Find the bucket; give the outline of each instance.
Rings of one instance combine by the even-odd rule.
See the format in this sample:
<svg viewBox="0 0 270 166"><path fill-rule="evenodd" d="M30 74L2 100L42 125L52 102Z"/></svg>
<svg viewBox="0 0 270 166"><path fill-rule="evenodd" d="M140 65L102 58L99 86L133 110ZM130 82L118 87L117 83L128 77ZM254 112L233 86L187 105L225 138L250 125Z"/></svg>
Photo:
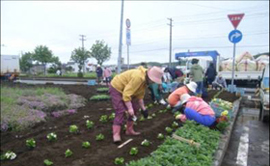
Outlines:
<svg viewBox="0 0 270 166"><path fill-rule="evenodd" d="M88 80L88 84L86 85L94 86L92 85L96 85L96 80Z"/></svg>

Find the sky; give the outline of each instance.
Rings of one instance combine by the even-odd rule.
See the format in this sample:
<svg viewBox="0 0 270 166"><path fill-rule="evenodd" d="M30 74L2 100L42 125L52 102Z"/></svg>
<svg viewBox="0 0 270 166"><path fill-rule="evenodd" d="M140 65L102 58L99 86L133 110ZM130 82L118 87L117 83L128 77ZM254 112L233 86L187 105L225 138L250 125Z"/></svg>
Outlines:
<svg viewBox="0 0 270 166"><path fill-rule="evenodd" d="M172 18L172 61L175 62L175 53L191 51L199 51L216 50L220 53L221 57L230 58L233 56L233 45L228 39L228 35L234 28L226 15L231 14L245 13L245 14L237 29L241 31L243 35L243 39L236 46L236 56L248 51L253 55L258 53L269 52L269 1L132 1L124 1L122 52L122 56L127 63L126 26L125 20L128 18L131 22L131 44L129 47L129 59L130 63L150 62L169 62L170 28L168 18ZM120 21L121 11L121 1L1 1L1 54L10 55L20 55L26 52L32 52L39 45L46 45L60 60L63 63L70 61L71 52L76 48L82 47L82 42L79 35L85 35L84 47L89 50L96 40L103 40L110 47L112 52L110 59L103 64L117 64L117 60L119 55ZM96 63L95 59L91 58L88 63Z"/></svg>

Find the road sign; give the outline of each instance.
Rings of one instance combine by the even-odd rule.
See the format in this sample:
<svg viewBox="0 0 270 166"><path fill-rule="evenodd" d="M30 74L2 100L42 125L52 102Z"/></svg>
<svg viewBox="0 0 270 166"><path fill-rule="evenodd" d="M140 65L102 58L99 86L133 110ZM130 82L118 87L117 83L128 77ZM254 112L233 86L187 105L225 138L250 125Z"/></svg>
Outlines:
<svg viewBox="0 0 270 166"><path fill-rule="evenodd" d="M242 35L241 31L237 30L234 30L230 32L228 37L230 42L234 43L235 44L241 41L242 39Z"/></svg>
<svg viewBox="0 0 270 166"><path fill-rule="evenodd" d="M130 29L127 28L126 31L126 43L127 45L131 45L131 38Z"/></svg>
<svg viewBox="0 0 270 166"><path fill-rule="evenodd" d="M128 19L126 19L126 24L127 28L130 28L131 24L130 20Z"/></svg>
<svg viewBox="0 0 270 166"><path fill-rule="evenodd" d="M234 27L236 29L242 19L244 15L245 14L230 14L232 15L228 15L229 20L230 20Z"/></svg>

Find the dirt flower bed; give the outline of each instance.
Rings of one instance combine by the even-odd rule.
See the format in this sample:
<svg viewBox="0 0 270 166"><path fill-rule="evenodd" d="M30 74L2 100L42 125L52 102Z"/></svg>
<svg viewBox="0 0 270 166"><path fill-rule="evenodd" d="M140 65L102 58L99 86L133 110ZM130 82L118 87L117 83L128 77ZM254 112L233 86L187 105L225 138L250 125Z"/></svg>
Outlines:
<svg viewBox="0 0 270 166"><path fill-rule="evenodd" d="M13 131L1 132L1 154L9 150L13 152L18 156L13 160L1 161L1 165L6 166L12 166L16 165L25 166L33 166L44 165L44 160L49 161L58 166L114 166L116 157L120 163L124 158L124 163L128 163L133 160L137 160L149 156L151 152L155 151L165 140L166 136L171 135L166 129L171 128L174 132L176 129L174 124L174 116L170 111L166 111L165 107L160 105L153 105L149 95L146 95L145 102L149 108L150 119L143 119L139 113L138 120L134 130L142 132L139 136L126 136L123 129L122 138L123 142L130 138L134 138L131 142L119 150L116 145L112 143L112 122L113 110L110 101L101 101L97 102L88 100L85 106L78 109L76 114L67 115L56 118L49 118L46 122L42 122L33 127L23 131ZM73 85L37 85L34 87L49 87L60 88L67 94L74 94L82 96L87 99L97 94L97 86ZM35 148L31 150L26 146L25 142L32 137L36 142ZM17 84L9 85L9 87L31 88L33 85ZM57 139L54 141L50 141L45 137L51 133L57 134ZM77 129L75 133L68 132L71 125L76 125ZM72 152L71 156L65 158L65 153L68 149ZM141 145L144 140L149 140L149 146L143 146ZM81 145L85 142L89 142L90 147L85 148ZM228 96L233 95L222 92ZM130 154L133 147L132 155Z"/></svg>
<svg viewBox="0 0 270 166"><path fill-rule="evenodd" d="M84 98L74 94L70 94L66 95L61 89L55 88L30 88L26 89L12 88L5 86L1 86L1 131L12 130L22 130L26 128L34 126L35 124L46 120L50 116L59 117L71 113L75 113L77 109L85 105L85 100Z"/></svg>

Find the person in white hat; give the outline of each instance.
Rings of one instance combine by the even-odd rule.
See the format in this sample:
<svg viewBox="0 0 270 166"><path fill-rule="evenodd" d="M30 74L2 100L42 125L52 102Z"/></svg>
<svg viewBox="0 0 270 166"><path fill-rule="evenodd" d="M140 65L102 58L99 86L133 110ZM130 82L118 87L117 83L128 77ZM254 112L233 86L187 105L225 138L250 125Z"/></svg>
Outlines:
<svg viewBox="0 0 270 166"><path fill-rule="evenodd" d="M197 84L195 82L191 82L177 89L170 94L168 98L168 102L170 105L170 107L176 108L174 109L173 110L174 113L181 105L181 101L180 100L182 95L185 94L195 93L196 92Z"/></svg>
<svg viewBox="0 0 270 166"><path fill-rule="evenodd" d="M200 124L209 127L216 123L215 122L216 120L215 113L213 110L202 98L194 96L190 96L189 94L185 94L181 96L181 108L183 109L180 109L182 114L177 115L176 118L176 119L180 119L183 123L184 122L188 119L189 120L193 120Z"/></svg>
<svg viewBox="0 0 270 166"><path fill-rule="evenodd" d="M140 68L128 70L120 74L115 76L111 82L111 85L109 85L109 91L111 98L113 106L116 112L115 117L112 128L113 132L113 141L116 143L121 141L120 133L121 131L121 127L124 122L125 115L127 112L128 116L126 134L129 135L136 135L141 134L134 131L133 124L136 119L136 113L141 107L143 116L147 119L148 112L144 104L143 98L145 94L145 90L149 84L154 83L161 84L162 82L163 70L160 68L155 66L149 69L146 69L142 66L138 67Z"/></svg>

